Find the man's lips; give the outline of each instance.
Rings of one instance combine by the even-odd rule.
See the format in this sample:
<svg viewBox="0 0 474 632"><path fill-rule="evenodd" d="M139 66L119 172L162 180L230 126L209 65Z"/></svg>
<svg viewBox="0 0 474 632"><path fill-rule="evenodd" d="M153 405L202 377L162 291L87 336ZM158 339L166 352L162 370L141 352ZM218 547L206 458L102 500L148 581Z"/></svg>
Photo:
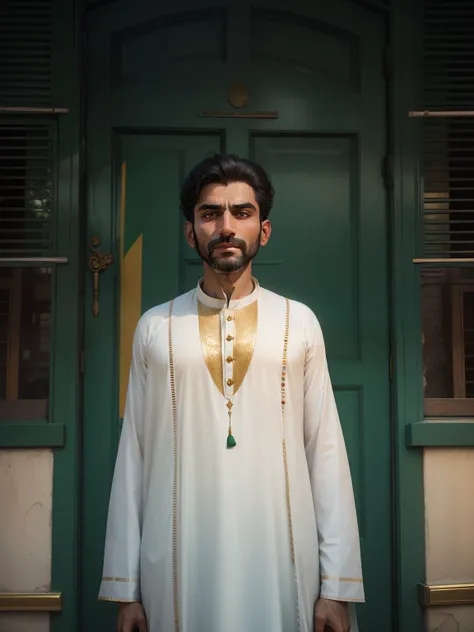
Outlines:
<svg viewBox="0 0 474 632"><path fill-rule="evenodd" d="M214 250L225 250L238 249L238 247L232 244L222 244L220 245L215 247Z"/></svg>

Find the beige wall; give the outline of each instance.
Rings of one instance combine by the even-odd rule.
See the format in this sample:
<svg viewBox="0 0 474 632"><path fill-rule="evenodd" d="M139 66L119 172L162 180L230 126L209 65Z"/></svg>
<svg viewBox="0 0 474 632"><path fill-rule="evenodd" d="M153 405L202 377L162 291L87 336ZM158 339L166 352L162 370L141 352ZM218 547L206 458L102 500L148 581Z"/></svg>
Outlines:
<svg viewBox="0 0 474 632"><path fill-rule="evenodd" d="M26 614L18 613L0 613L0 632L49 632L49 613L30 613Z"/></svg>
<svg viewBox="0 0 474 632"><path fill-rule="evenodd" d="M474 449L427 448L424 455L424 469L426 537L426 583L431 584L443 584L474 583L474 496L472 489L474 482ZM474 605L472 606L440 607L429 609L427 613L427 632L474 632Z"/></svg>
<svg viewBox="0 0 474 632"><path fill-rule="evenodd" d="M0 592L44 592L50 590L51 568L51 520L53 456L50 450L37 449L23 450L5 450L0 450ZM0 632L49 632L49 614L0 613Z"/></svg>

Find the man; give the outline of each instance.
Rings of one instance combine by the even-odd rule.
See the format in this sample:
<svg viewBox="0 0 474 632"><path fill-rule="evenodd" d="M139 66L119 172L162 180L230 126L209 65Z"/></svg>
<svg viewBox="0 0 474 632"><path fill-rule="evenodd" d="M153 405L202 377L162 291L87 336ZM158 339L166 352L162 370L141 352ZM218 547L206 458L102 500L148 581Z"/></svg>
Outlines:
<svg viewBox="0 0 474 632"><path fill-rule="evenodd" d="M208 158L194 168L184 183L181 199L187 241L203 260L203 278L195 289L142 315L136 330L125 417L112 488L100 598L120 602L118 632L206 632L355 632L354 602L364 601L356 511L346 452L327 367L323 337L319 323L310 308L261 288L252 274L252 260L270 238L273 188L261 166L229 155Z"/></svg>

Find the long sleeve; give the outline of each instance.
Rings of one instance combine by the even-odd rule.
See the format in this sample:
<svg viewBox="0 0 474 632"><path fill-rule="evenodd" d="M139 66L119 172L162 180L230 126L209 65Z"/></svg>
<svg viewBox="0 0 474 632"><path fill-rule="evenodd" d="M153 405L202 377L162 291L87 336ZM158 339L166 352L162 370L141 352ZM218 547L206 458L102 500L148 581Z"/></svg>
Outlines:
<svg viewBox="0 0 474 632"><path fill-rule="evenodd" d="M359 535L352 483L347 454L328 369L323 335L316 316L312 313L308 330L305 363L305 439L306 455L310 474L318 532L321 582L321 597L343 601L356 602L365 601L361 565Z"/></svg>
<svg viewBox="0 0 474 632"><path fill-rule="evenodd" d="M124 602L140 600L140 556L142 517L143 463L142 443L140 439L143 417L146 376L146 363L140 322L134 335L132 358L123 425L112 484L107 525L103 575L98 599Z"/></svg>

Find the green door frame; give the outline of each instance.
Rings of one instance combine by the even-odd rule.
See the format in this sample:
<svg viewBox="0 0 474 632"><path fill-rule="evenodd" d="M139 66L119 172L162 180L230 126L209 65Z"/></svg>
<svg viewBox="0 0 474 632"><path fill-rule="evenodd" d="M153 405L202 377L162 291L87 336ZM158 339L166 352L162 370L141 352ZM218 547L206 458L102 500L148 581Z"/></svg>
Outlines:
<svg viewBox="0 0 474 632"><path fill-rule="evenodd" d="M418 585L425 578L425 536L423 470L423 454L421 449L408 449L406 442L406 427L414 421L423 421L422 348L420 289L418 272L413 262L415 256L422 196L420 163L422 154L421 129L408 115L409 110L422 109L423 99L422 89L423 83L423 0L397 0L394 5L390 27L391 61L389 107L391 144L393 155L393 178L391 228L392 256L392 348L394 368L393 393L393 436L395 453L394 468L394 496L396 524L394 532L397 615L397 629L401 632L407 630L424 630L424 614L418 602Z"/></svg>
<svg viewBox="0 0 474 632"><path fill-rule="evenodd" d="M393 159L393 185L390 192L392 296L393 410L392 422L394 447L393 482L395 578L397 613L396 630L415 632L424 630L423 612L418 603L417 587L425 575L424 509L422 449L407 449L405 437L406 425L423 419L422 396L421 329L418 274L412 261L415 254L418 218L420 210L420 168L421 145L416 123L407 116L409 109L420 109L422 102L422 0L396 0L390 15L389 81L391 86L388 102L389 136ZM59 159L59 177L65 193L60 208L67 208L72 251L79 250L81 265L74 260L77 276L72 275L58 300L65 318L70 318L70 309L82 298L72 324L81 322L85 303L81 294L82 280L88 274L85 263L87 242L84 234L85 210L79 213L79 180L82 172L79 160L81 131L86 114L80 100L83 12L78 3L53 0L53 24L62 24L55 31L56 63L54 77L56 101L64 106L65 86L69 86L68 104L72 111L60 126ZM51 632L72 632L77 629L80 618L79 570L80 524L79 494L80 462L80 409L77 404L75 414L61 419L66 427L66 445L55 450L53 501L53 532L52 591L63 592L63 611L51 617ZM81 380L78 358L64 358L68 378L77 386ZM23 434L22 447L34 447L39 444L36 436L29 441ZM74 348L69 338L67 349Z"/></svg>

